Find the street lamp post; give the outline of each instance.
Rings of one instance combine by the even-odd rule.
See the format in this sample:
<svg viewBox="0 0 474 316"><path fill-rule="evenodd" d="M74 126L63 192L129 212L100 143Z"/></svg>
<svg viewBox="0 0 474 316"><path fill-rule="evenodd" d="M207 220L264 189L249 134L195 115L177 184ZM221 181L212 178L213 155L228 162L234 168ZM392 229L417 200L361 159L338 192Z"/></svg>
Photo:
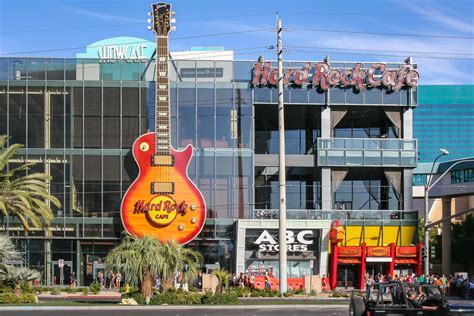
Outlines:
<svg viewBox="0 0 474 316"><path fill-rule="evenodd" d="M424 268L424 274L427 275L429 274L429 264L430 259L428 254L429 248L429 228L428 224L429 206L429 193L431 180L432 178L433 170L437 160L441 157L450 153L445 149L440 149L440 153L433 162L430 173L428 175L427 182L425 186L425 196L424 219L424 245L425 249Z"/></svg>

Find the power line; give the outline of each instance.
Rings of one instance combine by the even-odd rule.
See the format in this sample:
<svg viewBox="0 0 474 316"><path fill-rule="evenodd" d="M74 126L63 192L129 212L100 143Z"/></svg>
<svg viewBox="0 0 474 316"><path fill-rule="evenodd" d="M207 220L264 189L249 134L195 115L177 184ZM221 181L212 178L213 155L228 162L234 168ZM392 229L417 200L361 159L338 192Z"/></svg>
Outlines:
<svg viewBox="0 0 474 316"><path fill-rule="evenodd" d="M386 33L359 31L345 30L323 29L301 28L287 28L286 30L293 31L291 30L301 31L324 32L344 33L353 34L365 34L369 35L388 36L416 37L440 38L455 39L470 39L468 40L474 39L474 37L470 36L462 36L440 35L419 34L399 33Z"/></svg>
<svg viewBox="0 0 474 316"><path fill-rule="evenodd" d="M279 11L279 15L319 15L323 12L325 15L342 16L413 16L426 17L430 16L447 17L472 17L472 14L424 14L402 13L374 13L360 12L356 13L352 12L332 12L328 11L310 12L283 12ZM54 32L67 30L103 28L125 26L140 25L144 25L147 23L145 22L124 23L89 26L76 26L56 28L34 29L0 32L0 34L20 34L25 33L48 32ZM273 16L275 12L269 12L267 13L251 14L216 16L180 19L178 20L186 22L191 21L199 21L203 20L205 21L213 19L229 19L243 17L268 16Z"/></svg>
<svg viewBox="0 0 474 316"><path fill-rule="evenodd" d="M349 52L344 52L321 50L293 50L289 49L291 50L286 50L286 52L297 52L316 53L331 54L340 55L344 55L351 54L349 55L368 56L373 56L394 57L399 57L403 58L407 57L402 55L380 54L361 53ZM464 60L469 61L474 60L474 58L468 58L446 57L430 56L426 56L416 55L418 56L413 56L420 59L425 59L458 60Z"/></svg>
<svg viewBox="0 0 474 316"><path fill-rule="evenodd" d="M52 32L68 30L83 29L96 29L121 26L142 25L146 24L145 20L144 22L127 23L117 24L102 25L88 26L75 26L59 28L40 29L28 30L12 31L0 32L0 34L6 35L7 34L21 34L26 33L47 32Z"/></svg>
<svg viewBox="0 0 474 316"><path fill-rule="evenodd" d="M223 33L209 34L190 36L174 38L170 38L169 41L177 40L190 39L208 37L214 37L232 35L249 33L256 32L260 32L271 31L274 29L252 29L254 30L249 30ZM64 51L71 50L82 49L90 47L101 47L104 45L92 45L90 46L83 46L64 48L59 48L43 50L30 51L14 52L0 54L0 56L14 55L25 54L38 53L58 51ZM146 43L150 41L135 41L133 42L128 42L120 43L120 45L131 44L137 44Z"/></svg>
<svg viewBox="0 0 474 316"><path fill-rule="evenodd" d="M444 52L422 51L414 51L392 50L386 50L368 49L350 48L330 47L326 47L304 46L298 46L286 45L285 47L293 48L314 49L323 49L340 50L361 51L385 52L403 53L410 54L430 54L451 55L459 55L474 56L474 54L472 53L468 53L448 52Z"/></svg>

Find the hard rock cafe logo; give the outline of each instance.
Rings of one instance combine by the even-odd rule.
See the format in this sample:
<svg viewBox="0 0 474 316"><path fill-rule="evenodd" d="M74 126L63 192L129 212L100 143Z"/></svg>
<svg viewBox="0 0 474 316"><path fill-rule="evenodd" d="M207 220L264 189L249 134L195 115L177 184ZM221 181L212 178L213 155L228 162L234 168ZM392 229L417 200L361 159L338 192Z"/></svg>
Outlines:
<svg viewBox="0 0 474 316"><path fill-rule="evenodd" d="M375 63L369 68L363 69L362 63L356 63L352 69L343 69L331 68L329 64L325 62L319 62L312 65L309 61L302 69L287 68L283 71L283 81L284 85L292 84L296 86L304 86L318 88L324 90L328 90L335 86L340 86L346 88L352 87L357 90L361 91L367 88L380 86L397 91L406 86L411 87L417 86L420 76L417 70L410 64L403 65L398 69L390 69L385 63ZM276 86L278 83L278 68L271 68L271 62L258 61L253 68L253 72L252 85L263 85Z"/></svg>
<svg viewBox="0 0 474 316"><path fill-rule="evenodd" d="M185 201L177 202L170 196L166 195L158 195L154 196L148 203L144 200L138 200L134 205L133 214L145 214L151 222L161 227L169 225L179 214L183 216L186 214L186 210L188 206Z"/></svg>

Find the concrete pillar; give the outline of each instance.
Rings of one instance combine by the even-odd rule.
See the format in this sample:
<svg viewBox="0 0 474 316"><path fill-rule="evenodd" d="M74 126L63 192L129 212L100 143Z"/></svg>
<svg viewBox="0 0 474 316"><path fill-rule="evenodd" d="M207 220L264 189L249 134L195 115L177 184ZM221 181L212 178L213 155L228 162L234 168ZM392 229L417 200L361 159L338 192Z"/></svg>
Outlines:
<svg viewBox="0 0 474 316"><path fill-rule="evenodd" d="M44 270L45 278L45 285L50 286L52 286L52 272L51 274L52 267L51 260L52 262L51 245L52 240L45 240L44 245L44 266L45 272Z"/></svg>
<svg viewBox="0 0 474 316"><path fill-rule="evenodd" d="M403 132L400 138L407 139L413 139L413 112L412 108L406 108L403 114L403 127L402 125Z"/></svg>
<svg viewBox="0 0 474 316"><path fill-rule="evenodd" d="M325 211L334 209L333 208L333 201L331 183L331 168L327 167L322 167L321 170L321 209Z"/></svg>
<svg viewBox="0 0 474 316"><path fill-rule="evenodd" d="M451 242L452 244L451 235L451 219L442 224L442 273L448 275L452 273L451 268ZM445 218L451 216L451 198L443 198L442 203L442 218Z"/></svg>
<svg viewBox="0 0 474 316"><path fill-rule="evenodd" d="M332 137L331 132L331 119L330 121L331 114L331 110L329 106L327 106L322 108L321 115L321 138L330 138Z"/></svg>
<svg viewBox="0 0 474 316"><path fill-rule="evenodd" d="M80 240L76 240L76 274L77 286L79 286L83 285L82 282L81 275L82 277L82 269L83 265L82 260L82 251L81 247Z"/></svg>
<svg viewBox="0 0 474 316"><path fill-rule="evenodd" d="M404 169L403 172L403 210L409 211L413 210L413 187L412 189L413 170L411 169Z"/></svg>

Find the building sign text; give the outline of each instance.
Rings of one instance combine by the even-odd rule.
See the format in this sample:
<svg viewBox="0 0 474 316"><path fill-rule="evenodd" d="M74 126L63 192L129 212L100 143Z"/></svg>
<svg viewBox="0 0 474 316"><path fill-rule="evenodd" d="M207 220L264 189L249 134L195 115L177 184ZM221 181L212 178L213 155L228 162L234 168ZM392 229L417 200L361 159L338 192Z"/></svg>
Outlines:
<svg viewBox="0 0 474 316"><path fill-rule="evenodd" d="M402 66L398 69L389 69L385 63L375 63L371 67L366 69L362 68L362 63L356 63L352 69L331 68L327 62L319 62L312 64L308 61L302 69L287 68L283 70L283 79L284 85L292 84L292 85L318 88L324 90L328 90L335 86L339 86L345 88L353 88L360 91L364 90L368 87L376 87L380 86L397 91L407 86L412 87L417 86L420 77L419 73L412 65L408 64ZM253 72L252 85L263 85L276 86L278 82L278 68L271 68L271 62L258 61L253 68Z"/></svg>

